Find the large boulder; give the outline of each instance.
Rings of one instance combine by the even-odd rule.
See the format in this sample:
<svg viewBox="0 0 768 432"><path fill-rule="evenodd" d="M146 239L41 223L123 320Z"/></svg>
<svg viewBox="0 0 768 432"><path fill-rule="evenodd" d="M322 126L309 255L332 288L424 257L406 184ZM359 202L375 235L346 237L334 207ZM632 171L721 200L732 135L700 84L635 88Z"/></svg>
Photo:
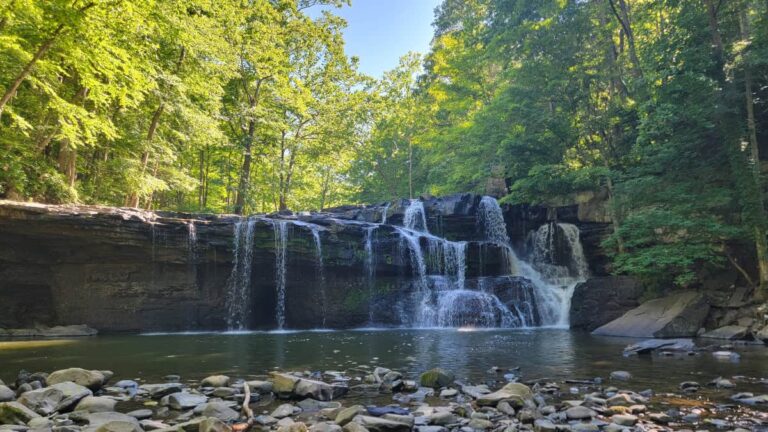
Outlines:
<svg viewBox="0 0 768 432"><path fill-rule="evenodd" d="M434 368L421 374L420 381L421 386L425 387L436 388L446 387L450 385L454 382L455 378L454 374L441 368Z"/></svg>
<svg viewBox="0 0 768 432"><path fill-rule="evenodd" d="M649 338L669 338L694 337L709 313L709 307L703 295L694 291L684 291L665 297L648 301L636 308L629 311L617 319L596 329L592 333L596 335Z"/></svg>
<svg viewBox="0 0 768 432"><path fill-rule="evenodd" d="M705 333L700 336L704 338L730 340L743 339L747 334L750 328L746 327L737 325L730 325L722 327L716 329Z"/></svg>
<svg viewBox="0 0 768 432"><path fill-rule="evenodd" d="M50 385L66 382L74 382L74 383L88 388L92 390L97 390L103 385L106 380L105 376L101 371L91 370L87 370L79 368L68 368L70 369L58 370L50 374L47 378L47 383Z"/></svg>
<svg viewBox="0 0 768 432"><path fill-rule="evenodd" d="M19 425L26 425L30 420L41 417L39 415L22 404L18 402L5 402L0 404L0 424Z"/></svg>
<svg viewBox="0 0 768 432"><path fill-rule="evenodd" d="M65 411L73 407L82 399L91 396L92 392L88 389L72 382L62 382L48 387L30 391L23 393L18 399L19 402L29 408L41 415L48 415L55 412Z"/></svg>
<svg viewBox="0 0 768 432"><path fill-rule="evenodd" d="M639 299L643 292L643 287L637 279L626 276L607 276L603 277L594 277L576 285L571 301L570 312L570 328L591 331L620 317L640 304Z"/></svg>

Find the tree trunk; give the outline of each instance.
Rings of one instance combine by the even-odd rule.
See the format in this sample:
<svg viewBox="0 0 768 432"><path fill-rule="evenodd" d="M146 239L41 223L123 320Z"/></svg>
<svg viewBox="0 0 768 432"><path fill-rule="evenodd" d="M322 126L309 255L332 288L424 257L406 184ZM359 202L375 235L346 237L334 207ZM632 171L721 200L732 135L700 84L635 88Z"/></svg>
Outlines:
<svg viewBox="0 0 768 432"><path fill-rule="evenodd" d="M205 186L205 179L204 177L205 173L204 168L205 170L205 151L200 149L199 154L199 175L198 198L198 208L201 209L204 207L203 202L203 197Z"/></svg>
<svg viewBox="0 0 768 432"><path fill-rule="evenodd" d="M629 6L626 0L618 0L618 9L613 0L608 0L610 6L613 12L623 29L626 36L630 61L632 65L632 74L637 78L642 78L643 75L636 49L635 40L630 17Z"/></svg>
<svg viewBox="0 0 768 432"><path fill-rule="evenodd" d="M768 286L768 246L766 239L765 218L768 217L765 213L760 167L759 147L758 142L754 108L753 83L752 71L748 62L744 68L745 98L747 117L747 125L750 147L750 159L752 180L757 186L755 199L757 208L761 211L758 222L754 229L756 249L759 271L759 287L763 296ZM741 37L745 42L751 39L750 25L747 12L743 7L740 12L740 25Z"/></svg>
<svg viewBox="0 0 768 432"><path fill-rule="evenodd" d="M38 61L47 53L64 29L65 28L64 24L60 24L49 38L38 48L33 57L24 67L20 73L16 77L0 99L0 118L2 115L5 107L23 82L29 75Z"/></svg>
<svg viewBox="0 0 768 432"><path fill-rule="evenodd" d="M239 215L243 214L245 203L245 197L248 192L250 181L252 157L252 145L255 133L255 121L249 121L248 132L245 141L244 155L240 178L237 191L234 209L234 213Z"/></svg>
<svg viewBox="0 0 768 432"><path fill-rule="evenodd" d="M409 199L413 199L413 147L412 142L409 137L407 141L408 143L408 153L409 157L408 164L408 181L409 195Z"/></svg>
<svg viewBox="0 0 768 432"><path fill-rule="evenodd" d="M159 124L160 119L164 111L165 103L162 101L154 113L148 131L146 138L147 147L150 145L154 137ZM150 153L149 152L149 148L146 148L142 154L141 161L141 178L145 173L148 165ZM139 198L138 191L134 190L127 199L126 205L129 207L139 207Z"/></svg>
<svg viewBox="0 0 768 432"><path fill-rule="evenodd" d="M70 143L69 139L64 139L61 143L58 158L58 163L60 171L63 173L67 180L67 184L70 188L74 188L77 175L76 171L77 151Z"/></svg>

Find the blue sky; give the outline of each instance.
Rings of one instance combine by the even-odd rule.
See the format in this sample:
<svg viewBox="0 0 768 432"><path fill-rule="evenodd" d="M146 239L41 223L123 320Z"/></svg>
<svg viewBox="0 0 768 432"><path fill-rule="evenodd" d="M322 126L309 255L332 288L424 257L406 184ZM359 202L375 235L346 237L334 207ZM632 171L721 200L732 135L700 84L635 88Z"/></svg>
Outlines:
<svg viewBox="0 0 768 432"><path fill-rule="evenodd" d="M432 24L434 17L433 11L441 0L352 0L352 6L339 9L333 8L333 12L347 21L348 25L344 32L347 55L359 57L361 71L376 78L380 77L384 71L394 68L398 63L400 57L410 51L427 53L433 34ZM319 9L308 11L313 17L318 13Z"/></svg>

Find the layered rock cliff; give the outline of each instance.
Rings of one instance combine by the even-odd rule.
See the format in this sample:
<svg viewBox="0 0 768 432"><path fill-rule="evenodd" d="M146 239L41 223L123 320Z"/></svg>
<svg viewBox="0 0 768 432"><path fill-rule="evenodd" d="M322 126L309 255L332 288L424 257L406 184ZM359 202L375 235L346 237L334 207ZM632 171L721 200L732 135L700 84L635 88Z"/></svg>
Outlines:
<svg viewBox="0 0 768 432"><path fill-rule="evenodd" d="M464 268L461 283L478 294L466 300L451 319L478 325L499 323L505 316L461 317L462 311L485 307L486 293L507 304L520 300L530 282L509 275L504 249L488 241L478 221L481 197L469 194L421 200L427 227L424 234L410 235L402 229L411 202L404 200L382 205L345 207L314 214L257 216L246 220L237 216L157 212L90 206L54 206L0 200L0 327L83 324L108 332L215 330L231 327L232 308L245 310L243 328L273 328L277 325L280 297L278 268L284 268L283 320L290 328L347 328L374 322L386 325L403 324L403 315L413 314L413 303L402 300L425 288L441 293L441 276L452 284L459 275L446 268L452 242L461 242ZM503 207L503 215L511 242L520 257L530 252L525 245L533 231L554 220L573 223L579 228L584 251L594 275L603 273L604 258L598 243L608 232L608 223L580 220L578 206L551 208L528 206ZM424 277L420 279L410 242L415 241L423 256ZM233 285L240 283L248 294L242 306L232 297ZM249 265L247 280L242 281L243 261ZM525 316L536 321L535 312Z"/></svg>

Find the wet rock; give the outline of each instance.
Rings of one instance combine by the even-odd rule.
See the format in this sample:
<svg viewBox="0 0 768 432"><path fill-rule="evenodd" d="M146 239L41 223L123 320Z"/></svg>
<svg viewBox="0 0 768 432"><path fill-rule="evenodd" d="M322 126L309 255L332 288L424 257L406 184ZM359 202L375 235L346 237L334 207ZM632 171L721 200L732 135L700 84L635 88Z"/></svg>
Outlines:
<svg viewBox="0 0 768 432"><path fill-rule="evenodd" d="M218 418L210 418L210 417L203 420L199 425L198 432L231 432L232 428L225 423L225 422Z"/></svg>
<svg viewBox="0 0 768 432"><path fill-rule="evenodd" d="M454 373L439 368L435 368L421 374L419 381L421 386L433 388L447 387L452 384L455 379Z"/></svg>
<svg viewBox="0 0 768 432"><path fill-rule="evenodd" d="M662 298L648 301L629 311L619 318L594 330L593 334L599 335L650 338L667 338L694 337L709 313L709 307L703 295L695 291L685 291Z"/></svg>
<svg viewBox="0 0 768 432"><path fill-rule="evenodd" d="M85 431L92 432L141 432L142 430L138 420L133 417L123 414L115 412L101 412L88 414L85 418L89 426Z"/></svg>
<svg viewBox="0 0 768 432"><path fill-rule="evenodd" d="M768 404L768 395L758 395L760 396L756 396L738 399L737 401L745 404L752 405L761 405Z"/></svg>
<svg viewBox="0 0 768 432"><path fill-rule="evenodd" d="M206 378L202 380L200 385L203 387L227 387L230 382L230 377L223 375L213 375Z"/></svg>
<svg viewBox="0 0 768 432"><path fill-rule="evenodd" d="M346 432L368 432L368 429L356 422L350 422L343 427L343 431Z"/></svg>
<svg viewBox="0 0 768 432"><path fill-rule="evenodd" d="M33 390L25 393L20 396L18 401L33 410L43 415L47 415L56 411L61 411L69 409L78 403L82 399L93 394L89 389L72 382L62 382L43 389Z"/></svg>
<svg viewBox="0 0 768 432"><path fill-rule="evenodd" d="M358 415L365 414L367 409L361 405L355 405L350 407L341 409L336 416L335 421L338 425L343 426L350 422Z"/></svg>
<svg viewBox="0 0 768 432"><path fill-rule="evenodd" d="M363 415L358 415L351 421L359 424L370 431L377 432L407 432L411 430L411 426L407 424L383 418Z"/></svg>
<svg viewBox="0 0 768 432"><path fill-rule="evenodd" d="M342 432L342 427L335 423L331 422L321 422L310 426L309 431L312 432Z"/></svg>
<svg viewBox="0 0 768 432"><path fill-rule="evenodd" d="M683 391L687 393L697 392L700 388L701 386L698 382L692 381L686 381L679 384L679 388Z"/></svg>
<svg viewBox="0 0 768 432"><path fill-rule="evenodd" d="M716 351L712 353L714 357L733 361L738 360L740 359L740 355L737 353L730 351Z"/></svg>
<svg viewBox="0 0 768 432"><path fill-rule="evenodd" d="M132 417L133 417L139 420L142 420L151 418L153 414L153 411L149 409L141 409L137 410L131 411L125 414Z"/></svg>
<svg viewBox="0 0 768 432"><path fill-rule="evenodd" d="M325 382L306 379L282 373L273 372L270 374L273 386L273 390L279 397L286 398L296 397L305 398L309 397L321 401L330 401L338 398L344 395L348 392L348 387L339 385L325 383Z"/></svg>
<svg viewBox="0 0 768 432"><path fill-rule="evenodd" d="M26 424L32 419L40 417L39 415L24 405L18 402L4 402L0 404L0 424Z"/></svg>
<svg viewBox="0 0 768 432"><path fill-rule="evenodd" d="M272 425L277 423L278 419L275 418L270 416L264 415L259 415L254 419L258 424L266 426Z"/></svg>
<svg viewBox="0 0 768 432"><path fill-rule="evenodd" d="M709 383L712 385L716 387L716 388L727 389L734 388L735 384L731 381L727 379L721 378L723 377L719 377Z"/></svg>
<svg viewBox="0 0 768 432"><path fill-rule="evenodd" d="M613 380L627 381L631 379L632 375L629 372L625 371L614 371L610 373L610 378Z"/></svg>
<svg viewBox="0 0 768 432"><path fill-rule="evenodd" d="M534 421L534 431L539 432L554 432L558 430L556 425L552 421L548 419L538 419Z"/></svg>
<svg viewBox="0 0 768 432"><path fill-rule="evenodd" d="M282 404L275 409L270 415L275 418L280 419L287 417L292 416L301 412L301 409L294 406L290 404Z"/></svg>
<svg viewBox="0 0 768 432"><path fill-rule="evenodd" d="M149 396L154 399L158 399L173 393L177 393L182 391L182 385L178 383L165 383L161 384L146 384L139 386L139 389L143 390L149 393Z"/></svg>
<svg viewBox="0 0 768 432"><path fill-rule="evenodd" d="M731 340L741 339L745 337L749 329L746 327L735 325L729 325L704 333L699 337L705 338Z"/></svg>
<svg viewBox="0 0 768 432"><path fill-rule="evenodd" d="M458 422L458 419L455 414L449 411L438 411L431 414L428 419L428 423L432 425L445 426L454 424Z"/></svg>
<svg viewBox="0 0 768 432"><path fill-rule="evenodd" d="M206 402L208 398L206 396L202 395L184 392L177 392L167 396L168 405L173 409L178 410L183 410L195 407Z"/></svg>
<svg viewBox="0 0 768 432"><path fill-rule="evenodd" d="M227 399L233 398L237 394L237 390L233 388L227 387L216 387L211 394L215 397Z"/></svg>
<svg viewBox="0 0 768 432"><path fill-rule="evenodd" d="M441 391L439 396L442 398L452 398L458 395L458 390L454 389L445 389Z"/></svg>
<svg viewBox="0 0 768 432"><path fill-rule="evenodd" d="M524 405L526 401L532 401L533 397L533 393L529 387L520 383L509 383L496 392L483 395L477 399L477 404L481 406L495 406L503 400L513 402L518 406Z"/></svg>
<svg viewBox="0 0 768 432"><path fill-rule="evenodd" d="M292 422L288 424L280 425L277 430L279 432L307 432L308 429L305 423L301 422ZM289 420L288 418L283 420Z"/></svg>
<svg viewBox="0 0 768 432"><path fill-rule="evenodd" d="M612 416L611 419L612 422L621 426L633 426L637 423L638 419L636 416L629 414L618 414Z"/></svg>
<svg viewBox="0 0 768 432"><path fill-rule="evenodd" d="M75 410L80 411L86 411L90 413L103 412L113 412L116 404L114 399L103 397L85 396L76 406Z"/></svg>
<svg viewBox="0 0 768 432"><path fill-rule="evenodd" d="M572 298L570 310L570 320L571 328L591 331L620 317L625 313L639 305L639 299L645 289L637 279L626 276L606 276L604 277L593 277L582 283L576 285Z"/></svg>
<svg viewBox="0 0 768 432"><path fill-rule="evenodd" d="M8 402L14 400L15 396L15 392L7 386L0 384L0 402Z"/></svg>
<svg viewBox="0 0 768 432"><path fill-rule="evenodd" d="M97 390L107 381L104 375L101 371L91 370L87 370L79 368L68 368L70 369L59 370L52 373L47 377L47 381L48 385L53 385L69 381L88 388L92 390Z"/></svg>
<svg viewBox="0 0 768 432"><path fill-rule="evenodd" d="M221 402L207 402L205 406L202 411L202 415L206 417L211 417L219 419L225 422L233 422L239 419L240 414L225 403Z"/></svg>
<svg viewBox="0 0 768 432"><path fill-rule="evenodd" d="M673 421L672 417L664 413L652 413L648 415L648 418L655 423L660 424L665 424L669 423Z"/></svg>
<svg viewBox="0 0 768 432"><path fill-rule="evenodd" d="M464 385L460 387L461 392L473 398L473 399L477 399L487 394L491 393L491 391L487 386L483 385L477 386L472 386Z"/></svg>
<svg viewBox="0 0 768 432"><path fill-rule="evenodd" d="M472 418L467 426L473 430L486 430L493 429L495 425L491 421L484 419L476 418Z"/></svg>
<svg viewBox="0 0 768 432"><path fill-rule="evenodd" d="M590 419L596 417L597 413L591 409L583 406L573 406L575 407L568 408L565 412L566 417L570 420L579 420Z"/></svg>
<svg viewBox="0 0 768 432"><path fill-rule="evenodd" d="M502 413L509 416L513 416L517 413L515 409L509 402L502 400L497 404L496 408Z"/></svg>
<svg viewBox="0 0 768 432"><path fill-rule="evenodd" d="M643 354L647 354L658 350L680 352L686 352L694 350L696 347L692 339L648 339L628 346L623 351L624 355Z"/></svg>
<svg viewBox="0 0 768 432"><path fill-rule="evenodd" d="M251 392L262 394L267 394L273 392L273 383L269 381L251 380L253 381L247 381Z"/></svg>

